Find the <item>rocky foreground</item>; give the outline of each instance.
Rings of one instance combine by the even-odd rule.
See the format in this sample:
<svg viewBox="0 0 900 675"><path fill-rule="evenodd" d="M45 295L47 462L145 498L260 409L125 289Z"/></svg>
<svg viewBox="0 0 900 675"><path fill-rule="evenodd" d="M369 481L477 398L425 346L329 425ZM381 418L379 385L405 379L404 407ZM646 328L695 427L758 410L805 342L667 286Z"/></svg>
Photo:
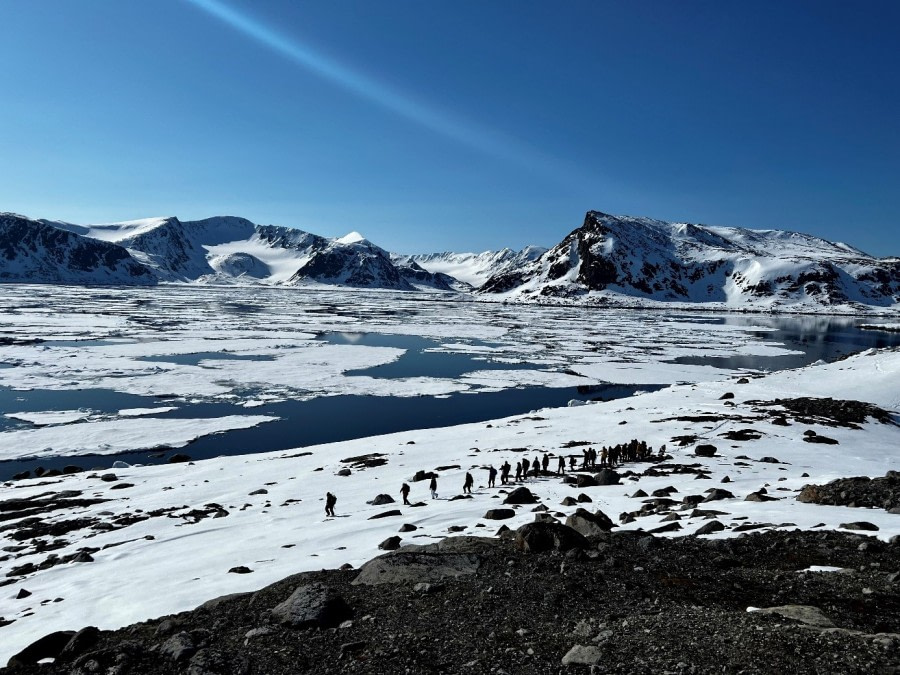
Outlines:
<svg viewBox="0 0 900 675"><path fill-rule="evenodd" d="M611 523L600 515L582 511L565 525L540 512L538 521L494 538L456 537L432 545L400 547L357 568L298 574L255 592L222 597L186 612L111 631L84 630L46 636L13 658L4 673L116 673L216 675L270 673L503 673L623 672L634 673L766 672L867 673L900 672L900 539L884 542L866 535L828 531L773 531L726 539L656 537L643 532L605 531ZM839 570L809 571L810 566L828 566ZM54 663L35 663L56 656Z"/></svg>

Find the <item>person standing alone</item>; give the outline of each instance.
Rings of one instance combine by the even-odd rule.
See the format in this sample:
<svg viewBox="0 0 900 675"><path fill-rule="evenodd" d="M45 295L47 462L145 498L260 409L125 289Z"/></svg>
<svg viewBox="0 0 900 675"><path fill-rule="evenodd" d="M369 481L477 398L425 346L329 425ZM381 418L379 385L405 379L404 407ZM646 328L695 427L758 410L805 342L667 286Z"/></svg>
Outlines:
<svg viewBox="0 0 900 675"><path fill-rule="evenodd" d="M437 491L437 476L433 475L430 482L429 486L431 493L432 499L437 499L438 496Z"/></svg>
<svg viewBox="0 0 900 675"><path fill-rule="evenodd" d="M326 496L325 510L326 516L335 517L334 509L337 500L335 495L327 491Z"/></svg>

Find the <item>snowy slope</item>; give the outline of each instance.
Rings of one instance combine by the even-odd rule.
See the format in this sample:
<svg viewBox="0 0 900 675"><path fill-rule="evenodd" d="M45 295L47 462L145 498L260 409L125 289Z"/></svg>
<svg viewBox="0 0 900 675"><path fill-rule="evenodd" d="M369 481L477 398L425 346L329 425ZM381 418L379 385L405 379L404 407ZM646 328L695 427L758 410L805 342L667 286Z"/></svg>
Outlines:
<svg viewBox="0 0 900 675"><path fill-rule="evenodd" d="M713 303L728 307L783 308L859 308L866 305L886 308L900 304L900 258L878 259L846 245L794 232L703 226L608 214L589 211L582 225L533 263L494 276L479 290L483 293L518 300L586 297L611 299L624 297L663 302Z"/></svg>
<svg viewBox="0 0 900 675"><path fill-rule="evenodd" d="M12 214L0 213L0 281L72 284L112 284L151 285L157 283L157 274L136 260L122 246L89 238L43 223Z"/></svg>
<svg viewBox="0 0 900 675"><path fill-rule="evenodd" d="M519 251L506 248L499 251L487 251L480 253L454 253L450 252L395 256L417 264L432 273L444 274L463 282L474 288L479 287L492 276L516 270L535 260L545 253L548 249L535 246L529 246Z"/></svg>
<svg viewBox="0 0 900 675"><path fill-rule="evenodd" d="M900 518L886 510L805 504L795 499L804 485L844 476L880 476L897 467L900 427L870 419L856 428L827 426L827 420L793 418L785 427L754 402L808 395L863 399L900 414L897 379L900 374L900 352L867 352L836 363L777 373L742 384L733 380L670 387L655 393L580 407L555 409L484 423L409 432L268 454L218 458L200 462L114 469L117 480L105 482L92 472L9 483L5 488L17 499L87 500L85 504L42 511L41 520L65 533L51 552L41 547L46 540L14 536L24 516L6 520L0 542L10 554L0 562L0 576L11 580L0 595L0 616L9 624L0 626L0 663L42 634L89 625L110 628L194 607L218 595L255 590L293 573L350 564L356 566L379 553L377 545L406 522L418 527L414 534L403 534L403 543L427 543L446 536L451 525L464 534L492 535L499 525L483 516L502 502L504 486L487 489L485 467L545 453L581 456L581 446L564 449L567 443L585 441L595 446L644 440L655 449L668 443L668 466L631 463L622 468L637 473L616 485L575 488L552 476L526 479L525 483L551 511L565 517L581 505L561 505L562 499L584 493L611 518L641 509L648 501L630 495L672 487L675 506L667 513L648 511L620 528L648 530L671 523L674 513L681 535L690 535L710 521L693 513L693 505L680 502L687 494L705 498L711 488L726 488L732 494L700 507L715 509L724 529L712 537L738 536L741 529L838 529L841 524L866 520L880 529L870 533L885 541L900 532ZM409 481L417 507L366 504L381 492L398 500L401 483ZM720 449L714 458L701 457L672 439L692 434ZM429 498L426 481L411 481L417 470L433 471L440 465L437 501ZM461 491L466 470L475 475L476 487L471 499L450 500ZM327 490L337 494L337 518L324 518L322 498ZM513 528L535 520L530 505L503 523ZM349 458L379 452L386 463L368 467ZM726 441L724 436L751 427L760 438ZM839 442L816 445L804 440L810 430ZM76 554L88 546L90 559L53 564ZM765 486L772 501L744 500ZM397 507L403 515L372 520L372 516ZM228 574L238 564L251 568L252 574ZM710 480L696 480L702 468ZM350 467L350 476L336 475ZM31 595L17 598L23 588Z"/></svg>

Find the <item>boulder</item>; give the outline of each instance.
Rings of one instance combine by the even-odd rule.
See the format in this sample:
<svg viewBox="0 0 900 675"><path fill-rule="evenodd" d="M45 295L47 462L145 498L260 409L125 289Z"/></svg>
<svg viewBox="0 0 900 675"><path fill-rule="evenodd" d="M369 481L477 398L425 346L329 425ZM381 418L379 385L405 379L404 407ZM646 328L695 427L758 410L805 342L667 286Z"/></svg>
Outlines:
<svg viewBox="0 0 900 675"><path fill-rule="evenodd" d="M76 631L57 631L44 636L33 642L9 659L7 666L11 668L15 666L25 666L37 664L38 661L49 658L56 659L74 636Z"/></svg>
<svg viewBox="0 0 900 675"><path fill-rule="evenodd" d="M404 533L414 531L418 529L415 525L407 523L407 524L402 525L399 530L399 532L403 532Z"/></svg>
<svg viewBox="0 0 900 675"><path fill-rule="evenodd" d="M592 503L592 500L593 501L591 497L584 493L580 493L577 497L577 502L580 503Z"/></svg>
<svg viewBox="0 0 900 675"><path fill-rule="evenodd" d="M284 601L271 610L271 614L274 620L283 625L295 628L306 628L310 627L329 628L336 627L346 620L352 618L352 610L338 594L319 583L311 583L300 586Z"/></svg>
<svg viewBox="0 0 900 675"><path fill-rule="evenodd" d="M538 553L555 550L560 551L567 551L573 549L583 549L591 547L588 540L581 534L572 528L558 523L536 522L521 526L516 532L516 545L519 550L532 553Z"/></svg>
<svg viewBox="0 0 900 675"><path fill-rule="evenodd" d="M584 665L593 666L599 664L603 657L603 653L600 648L590 645L575 645L562 657L562 665Z"/></svg>
<svg viewBox="0 0 900 675"><path fill-rule="evenodd" d="M575 506L579 503L574 497L568 496L562 500L561 505L568 507Z"/></svg>
<svg viewBox="0 0 900 675"><path fill-rule="evenodd" d="M706 535L721 531L727 528L717 520L711 520L700 527L693 533L696 535Z"/></svg>
<svg viewBox="0 0 900 675"><path fill-rule="evenodd" d="M566 521L566 525L582 535L587 537L592 536L598 536L610 531L615 525L608 516L599 510L592 514L584 508L578 508L575 513L569 516Z"/></svg>
<svg viewBox="0 0 900 675"><path fill-rule="evenodd" d="M405 547L404 549L377 557L361 566L358 576L352 581L353 585L369 585L411 583L430 583L476 573L480 566L480 560L476 555L456 552L442 553L438 550L409 550L417 547Z"/></svg>
<svg viewBox="0 0 900 675"><path fill-rule="evenodd" d="M594 477L589 475L582 474L578 474L575 478L575 483L576 487L580 488L594 487L598 485L598 484Z"/></svg>
<svg viewBox="0 0 900 675"><path fill-rule="evenodd" d="M395 501L390 495L386 494L379 494L372 500L366 503L372 505L377 506L394 503Z"/></svg>
<svg viewBox="0 0 900 675"><path fill-rule="evenodd" d="M420 470L416 472L411 480L414 482L418 482L426 480L430 480L432 478L436 478L437 474L433 472L427 472L423 470Z"/></svg>
<svg viewBox="0 0 900 675"><path fill-rule="evenodd" d="M708 496L702 501L707 502L731 498L734 498L734 496L730 491L718 488L710 490Z"/></svg>
<svg viewBox="0 0 900 675"><path fill-rule="evenodd" d="M530 504L537 503L539 500L527 487L517 487L507 495L503 502L505 504Z"/></svg>
<svg viewBox="0 0 900 675"><path fill-rule="evenodd" d="M505 520L514 517L517 513L512 509L502 509L493 509L489 510L485 513L484 518L490 520Z"/></svg>
<svg viewBox="0 0 900 675"><path fill-rule="evenodd" d="M168 463L178 463L187 462L191 461L191 457L189 455L181 453L177 453L173 455L168 459Z"/></svg>
<svg viewBox="0 0 900 675"><path fill-rule="evenodd" d="M856 521L858 522L843 523L838 526L842 529L866 531L878 531L879 527L871 522L865 521Z"/></svg>
<svg viewBox="0 0 900 675"><path fill-rule="evenodd" d="M603 469L592 477L595 479L597 485L602 486L616 485L620 484L621 475L612 469Z"/></svg>
<svg viewBox="0 0 900 675"><path fill-rule="evenodd" d="M58 659L63 661L73 659L92 648L97 643L99 636L99 629L93 626L88 626L75 633L60 653Z"/></svg>
<svg viewBox="0 0 900 675"><path fill-rule="evenodd" d="M189 633L185 632L179 632L166 640L160 647L159 652L173 661L180 662L188 659L196 653L197 649L195 644Z"/></svg>
<svg viewBox="0 0 900 675"><path fill-rule="evenodd" d="M388 538L381 542L378 546L379 549L389 551L399 549L402 541L401 537L395 535Z"/></svg>
<svg viewBox="0 0 900 675"><path fill-rule="evenodd" d="M715 456L717 452L717 448L713 445L709 444L700 444L695 447L694 453L696 456L707 457L711 457Z"/></svg>

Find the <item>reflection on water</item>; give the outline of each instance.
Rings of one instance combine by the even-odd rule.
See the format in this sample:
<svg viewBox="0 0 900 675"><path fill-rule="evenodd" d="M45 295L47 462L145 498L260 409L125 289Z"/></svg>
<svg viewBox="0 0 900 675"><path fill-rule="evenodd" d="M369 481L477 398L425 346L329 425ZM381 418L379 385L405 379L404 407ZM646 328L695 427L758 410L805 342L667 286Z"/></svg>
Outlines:
<svg viewBox="0 0 900 675"><path fill-rule="evenodd" d="M726 325L750 326L768 329L750 333L766 341L800 353L776 356L737 355L724 357L710 357L688 356L672 359L674 363L694 365L707 365L720 368L771 371L801 367L820 361L830 361L872 348L877 349L900 346L900 334L860 329L859 325L867 321L850 317L808 316L789 317L759 316L729 316L715 322Z"/></svg>

